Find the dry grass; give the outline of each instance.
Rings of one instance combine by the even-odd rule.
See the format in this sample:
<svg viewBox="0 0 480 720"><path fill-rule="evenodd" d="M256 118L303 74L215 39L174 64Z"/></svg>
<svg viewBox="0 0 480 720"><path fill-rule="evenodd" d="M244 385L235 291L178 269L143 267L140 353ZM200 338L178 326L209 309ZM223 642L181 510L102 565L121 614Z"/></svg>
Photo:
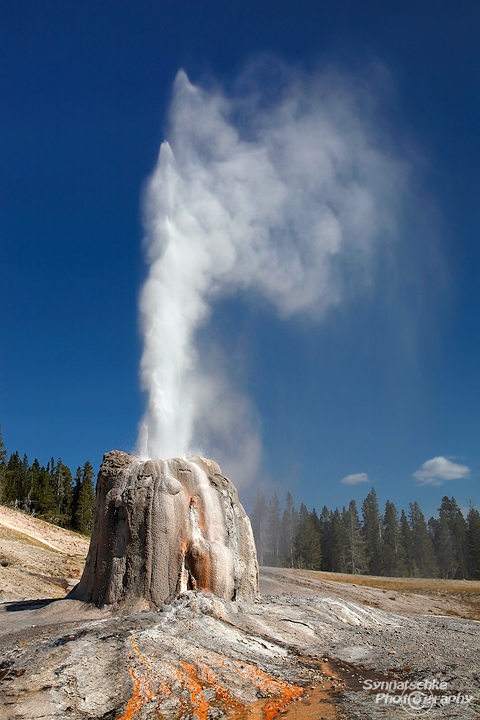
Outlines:
<svg viewBox="0 0 480 720"><path fill-rule="evenodd" d="M444 580L436 578L404 578L346 574L304 570L292 570L294 573L319 580L347 583L357 586L364 586L394 591L403 593L438 594L450 594L475 597L480 596L480 581L460 580Z"/></svg>
<svg viewBox="0 0 480 720"><path fill-rule="evenodd" d="M19 542L37 547L44 549L46 548L45 543L38 539L22 532L8 528L0 525L0 540L5 540L10 541Z"/></svg>

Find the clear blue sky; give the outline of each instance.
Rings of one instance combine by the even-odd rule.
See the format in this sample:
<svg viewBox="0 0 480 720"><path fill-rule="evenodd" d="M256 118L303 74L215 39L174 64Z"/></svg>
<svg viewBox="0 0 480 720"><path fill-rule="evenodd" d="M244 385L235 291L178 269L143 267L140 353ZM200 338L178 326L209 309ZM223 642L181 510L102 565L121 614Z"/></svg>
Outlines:
<svg viewBox="0 0 480 720"><path fill-rule="evenodd" d="M380 279L371 291L340 307L319 323L280 320L263 308L233 300L215 307L214 329L245 359L242 381L259 413L264 451L264 477L283 494L290 489L297 503L331 507L364 497L373 483L382 503L388 498L401 507L416 499L427 514L435 511L443 495L454 495L464 509L470 499L479 507L480 363L480 162L480 9L477 2L317 2L313 0L162 2L16 0L0 7L0 422L6 447L46 463L53 454L74 469L88 458L98 467L103 453L114 448L132 450L145 403L137 381L142 344L138 328L138 295L147 272L142 251L141 196L165 135L167 113L176 72L183 67L193 83L217 82L228 87L252 55L268 51L309 73L316 67L335 66L355 73L377 61L389 70L391 95L386 111L391 135L415 157L418 192L414 219L404 225L399 243L411 257L399 261L400 287L394 309L385 300L389 290ZM343 477L367 474L366 483L341 484ZM412 475L433 458L446 458L427 467L416 479Z"/></svg>

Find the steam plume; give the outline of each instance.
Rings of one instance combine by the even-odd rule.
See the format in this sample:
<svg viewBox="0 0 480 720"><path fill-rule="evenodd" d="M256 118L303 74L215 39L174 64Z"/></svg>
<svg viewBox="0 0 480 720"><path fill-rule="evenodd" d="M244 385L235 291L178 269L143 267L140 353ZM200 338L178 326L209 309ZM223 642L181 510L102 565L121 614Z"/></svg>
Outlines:
<svg viewBox="0 0 480 720"><path fill-rule="evenodd" d="M261 294L283 319L303 312L315 319L370 282L376 250L394 236L396 209L405 181L405 165L379 144L373 97L342 74L309 76L276 64L267 81L258 66L249 69L229 97L219 89L208 90L192 85L181 69L174 83L168 142L162 143L157 166L149 183L145 204L146 244L150 268L140 302L144 347L141 368L142 388L148 392L148 406L140 428L138 450L142 456L167 457L204 450L232 472L234 465L236 482L256 471L262 447L254 426L254 410L249 400L232 389L224 371L208 371L196 343L198 329L207 322L213 303L239 292Z"/></svg>

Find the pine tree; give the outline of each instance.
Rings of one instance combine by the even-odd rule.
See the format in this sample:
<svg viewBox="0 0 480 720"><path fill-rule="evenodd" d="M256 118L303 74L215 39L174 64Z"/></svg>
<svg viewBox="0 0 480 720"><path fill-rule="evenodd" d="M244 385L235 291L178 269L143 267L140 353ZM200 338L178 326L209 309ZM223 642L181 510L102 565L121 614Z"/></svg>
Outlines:
<svg viewBox="0 0 480 720"><path fill-rule="evenodd" d="M310 519L313 527L319 539L320 547L321 549L320 519L315 508L314 507L312 511L310 514Z"/></svg>
<svg viewBox="0 0 480 720"><path fill-rule="evenodd" d="M320 539L317 527L316 528L315 518L310 515L305 505L302 503L299 513L297 531L294 546L294 559L295 567L310 569L315 570L319 570L321 565L321 556Z"/></svg>
<svg viewBox="0 0 480 720"><path fill-rule="evenodd" d="M455 564L454 557L454 553L447 519L443 513L439 518L429 518L428 527L433 542L435 553L437 563L441 577L446 578L451 577L450 573L452 568Z"/></svg>
<svg viewBox="0 0 480 720"><path fill-rule="evenodd" d="M82 467L77 467L76 473L73 482L72 500L71 507L71 516L70 527L75 530L75 519L77 511L79 499L82 480Z"/></svg>
<svg viewBox="0 0 480 720"><path fill-rule="evenodd" d="M4 488L6 475L7 453L4 443L0 424L0 503L4 502L3 495L4 497Z"/></svg>
<svg viewBox="0 0 480 720"><path fill-rule="evenodd" d="M57 523L64 527L70 526L72 512L72 502L73 498L72 477L70 469L59 459L54 470L53 476L55 487L57 510ZM93 467L92 469L92 478L93 476Z"/></svg>
<svg viewBox="0 0 480 720"><path fill-rule="evenodd" d="M282 521L281 552L282 556L284 559L284 565L288 567L294 567L295 551L295 540L297 532L298 520L298 514L295 509L292 495L287 492L286 503L286 507L283 514Z"/></svg>
<svg viewBox="0 0 480 720"><path fill-rule="evenodd" d="M251 522L255 540L259 565L263 566L266 558L268 538L267 540L268 528L267 524L268 516L268 505L263 491L258 490L255 496L251 518Z"/></svg>
<svg viewBox="0 0 480 720"><path fill-rule="evenodd" d="M21 504L23 485L22 477L23 475L23 466L18 451L11 454L6 467L4 487L4 502L15 507L19 507Z"/></svg>
<svg viewBox="0 0 480 720"><path fill-rule="evenodd" d="M280 565L281 559L280 543L281 537L281 521L279 500L276 492L275 491L268 505L267 515L268 543L267 564L275 567Z"/></svg>
<svg viewBox="0 0 480 720"><path fill-rule="evenodd" d="M402 576L406 574L405 555L402 545L400 528L398 514L394 504L387 500L385 510L383 524L383 564L385 576Z"/></svg>
<svg viewBox="0 0 480 720"><path fill-rule="evenodd" d="M333 572L346 573L348 569L348 555L346 529L338 508L331 513L330 522L330 529L332 553L331 562Z"/></svg>
<svg viewBox="0 0 480 720"><path fill-rule="evenodd" d="M73 522L74 529L78 530L82 534L90 534L93 528L94 513L95 507L95 491L93 483L94 473L91 463L87 460L80 472L77 471L75 491L76 492Z"/></svg>
<svg viewBox="0 0 480 720"><path fill-rule="evenodd" d="M30 487L31 503L31 513L35 515L39 513L39 494L40 480L42 468L40 467L40 463L36 457L31 466L30 471L30 479L31 483Z"/></svg>
<svg viewBox="0 0 480 720"><path fill-rule="evenodd" d="M48 521L53 522L57 519L57 503L56 499L54 479L50 471L46 468L42 467L39 472L38 479L38 488L36 491L38 514Z"/></svg>
<svg viewBox="0 0 480 720"><path fill-rule="evenodd" d="M5 465L6 465L7 459L7 451L6 451L4 443L2 434L1 425L0 426L0 464Z"/></svg>
<svg viewBox="0 0 480 720"><path fill-rule="evenodd" d="M467 524L454 498L449 499L446 495L442 500L437 519L431 517L429 524L434 545L436 559L440 574L444 578L464 578L466 574L467 537Z"/></svg>
<svg viewBox="0 0 480 720"><path fill-rule="evenodd" d="M412 577L415 573L415 566L414 551L412 533L405 510L402 510L400 520L400 539L403 556L404 556L406 575Z"/></svg>
<svg viewBox="0 0 480 720"><path fill-rule="evenodd" d="M321 569L325 571L331 572L333 567L333 552L331 526L331 514L327 507L324 505L319 520L319 526L320 542L322 550L322 562Z"/></svg>
<svg viewBox="0 0 480 720"><path fill-rule="evenodd" d="M383 575L383 546L382 527L383 521L380 512L376 493L373 487L371 491L362 504L363 528L365 543L365 548L367 559L369 575Z"/></svg>
<svg viewBox="0 0 480 720"><path fill-rule="evenodd" d="M414 563L414 575L417 577L435 577L438 571L436 563L433 545L424 516L417 502L409 503L409 523L411 531L412 544Z"/></svg>
<svg viewBox="0 0 480 720"><path fill-rule="evenodd" d="M357 507L355 500L351 500L349 504L348 510L343 509L342 518L345 528L346 552L346 567L348 573L355 574L359 574L365 572L366 567L365 544L361 525L359 520Z"/></svg>
<svg viewBox="0 0 480 720"><path fill-rule="evenodd" d="M466 558L468 578L474 580L480 580L480 513L471 505L467 518L467 528L466 537L467 543Z"/></svg>
<svg viewBox="0 0 480 720"><path fill-rule="evenodd" d="M29 464L27 455L24 455L22 463L22 481L20 495L21 509L29 513L31 513L33 509L32 504L33 482L33 475L31 466Z"/></svg>

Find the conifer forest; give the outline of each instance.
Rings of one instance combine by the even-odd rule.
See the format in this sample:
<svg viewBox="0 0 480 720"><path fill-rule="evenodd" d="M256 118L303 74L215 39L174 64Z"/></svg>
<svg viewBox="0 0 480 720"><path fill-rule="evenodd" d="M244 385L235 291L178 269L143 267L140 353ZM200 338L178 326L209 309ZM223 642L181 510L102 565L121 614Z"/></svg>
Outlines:
<svg viewBox="0 0 480 720"><path fill-rule="evenodd" d="M480 579L480 513L472 505L465 518L454 497L443 497L437 515L427 520L417 502L411 502L407 511L398 509L388 499L382 514L373 486L359 510L353 499L347 507L331 509L324 506L319 514L315 509L309 511L304 503L296 510L292 495L288 492L283 512L276 492L268 500L264 492L258 491L254 499L251 519L260 565L298 568L343 573L401 577L435 577L447 579Z"/></svg>

